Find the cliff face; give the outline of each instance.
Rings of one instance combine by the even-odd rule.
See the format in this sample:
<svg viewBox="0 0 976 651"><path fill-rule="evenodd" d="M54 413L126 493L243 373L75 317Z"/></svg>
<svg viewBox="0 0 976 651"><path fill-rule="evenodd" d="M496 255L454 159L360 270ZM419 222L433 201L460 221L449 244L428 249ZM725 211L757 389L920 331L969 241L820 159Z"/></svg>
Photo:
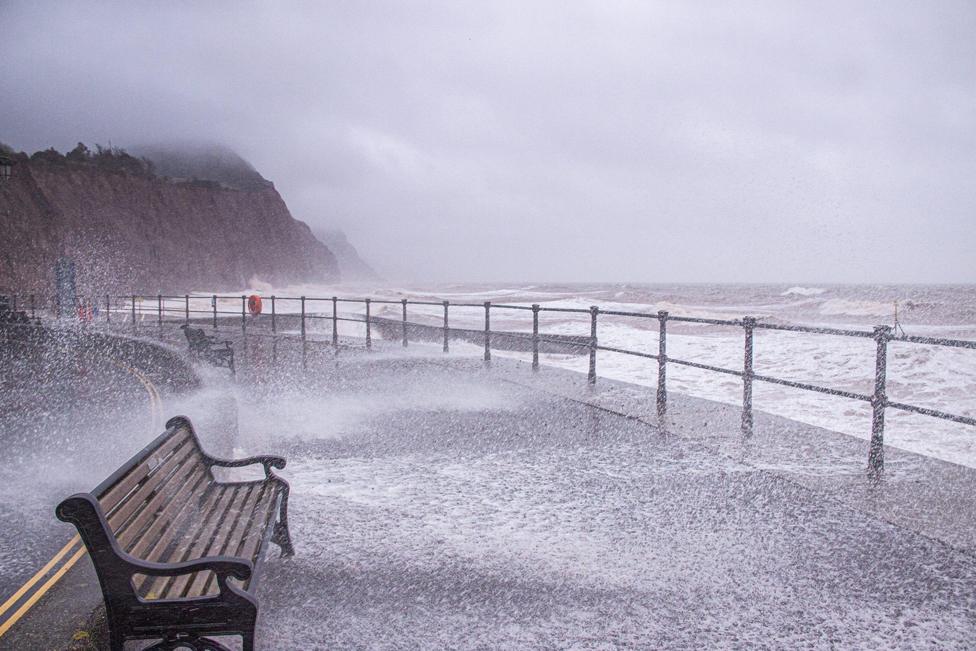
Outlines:
<svg viewBox="0 0 976 651"><path fill-rule="evenodd" d="M314 237L307 225L293 218L273 185L249 189L230 189L213 182L172 182L140 168L136 159L125 157L130 164L100 165L54 155L17 156L11 180L0 184L0 291L51 293L54 285L54 263L63 254L75 261L79 293L128 292L162 293L212 289L216 291L240 289L253 277L275 284L336 281L340 273L333 253Z"/></svg>
<svg viewBox="0 0 976 651"><path fill-rule="evenodd" d="M377 281L382 279L366 261L362 259L355 247L349 242L344 232L340 230L315 231L316 237L322 241L336 256L344 281Z"/></svg>

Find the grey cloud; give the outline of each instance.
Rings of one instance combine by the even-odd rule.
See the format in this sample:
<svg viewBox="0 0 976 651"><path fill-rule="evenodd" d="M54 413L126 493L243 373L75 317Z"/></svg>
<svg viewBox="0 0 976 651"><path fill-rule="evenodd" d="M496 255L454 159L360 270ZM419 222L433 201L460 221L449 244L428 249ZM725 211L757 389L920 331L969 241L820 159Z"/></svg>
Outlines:
<svg viewBox="0 0 976 651"><path fill-rule="evenodd" d="M5 37L0 46L0 139L21 148L69 147L79 140L123 145L187 137L221 141L237 149L277 185L296 217L315 225L342 227L363 254L390 278L463 280L798 281L903 282L976 281L976 188L976 9L970 2L914 3L337 3L79 4L5 3L0 8Z"/></svg>

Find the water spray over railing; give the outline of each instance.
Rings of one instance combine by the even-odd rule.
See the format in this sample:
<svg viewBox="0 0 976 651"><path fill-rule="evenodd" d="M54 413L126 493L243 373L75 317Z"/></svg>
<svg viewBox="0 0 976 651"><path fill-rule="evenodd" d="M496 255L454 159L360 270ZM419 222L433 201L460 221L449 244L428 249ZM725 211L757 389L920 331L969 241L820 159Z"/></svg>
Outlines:
<svg viewBox="0 0 976 651"><path fill-rule="evenodd" d="M371 316L371 307L377 305L400 306L399 332L403 347L408 347L410 331L429 337L432 330L442 330L443 352L448 353L450 336L464 335L469 341L478 334L483 342L483 360L490 363L493 340L522 340L531 352L531 368L538 372L540 348L581 350L588 355L587 383L594 385L597 381L597 352L605 352L657 360L656 410L659 417L665 417L668 409L667 366L673 364L742 378L742 401L741 432L746 438L753 434L753 384L757 381L865 402L872 406L872 421L867 470L876 475L884 469L885 409L892 408L976 427L976 418L889 400L886 393L888 343L893 341L936 346L976 349L976 341L898 334L888 325L876 325L872 331L767 323L748 316L738 319L719 319L678 316L663 310L656 313L606 310L594 305L588 308L545 307L538 304L524 305L461 302L328 297L282 297L271 295L270 300L270 327L273 336L279 336L278 323L281 318L297 319L302 346L302 365L307 366L307 322L326 319L332 322L331 346L339 348L339 322L364 323L365 349L372 349L372 332L374 325L390 333L391 319ZM758 374L753 370L755 330L772 330L810 334L873 339L875 343L874 389L871 395ZM139 328L140 317L155 316L160 327L178 314L177 321L189 325L193 315L200 315L217 330L221 319L240 317L240 329L247 335L249 313L246 295L133 295L123 296L105 295L101 301L80 302L77 308L79 317L111 323L113 318L128 315L133 331ZM727 368L670 356L667 352L667 330L669 322L741 328L743 335L743 368ZM601 315L656 320L658 329L658 350L657 354L598 344L598 322ZM589 315L590 332L588 337L539 334L539 319L542 312ZM491 330L491 310L531 311L532 333ZM450 327L449 313L451 308L484 308L483 331ZM442 325L436 326L408 321L408 306L443 307ZM55 314L65 314L55 295L48 304L32 294L27 297L26 309L34 319L43 302L52 308ZM339 303L364 305L365 318L339 316ZM278 313L277 306L280 301L299 302L299 315ZM308 312L309 304L331 303L331 314ZM240 310L219 310L219 303L239 300ZM191 301L210 300L210 309L191 309ZM104 306L104 318L100 317L99 302ZM13 295L12 304L16 310L18 297Z"/></svg>

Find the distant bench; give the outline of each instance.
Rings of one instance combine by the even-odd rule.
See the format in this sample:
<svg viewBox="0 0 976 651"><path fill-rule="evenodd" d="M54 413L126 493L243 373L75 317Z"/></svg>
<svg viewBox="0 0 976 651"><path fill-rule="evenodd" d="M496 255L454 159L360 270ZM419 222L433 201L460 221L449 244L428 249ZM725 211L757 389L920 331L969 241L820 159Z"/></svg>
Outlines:
<svg viewBox="0 0 976 651"><path fill-rule="evenodd" d="M193 328L185 324L179 327L183 330L188 343L190 352L210 362L216 366L229 368L232 374L235 374L234 353L230 340L219 341L214 337L206 334L202 328Z"/></svg>
<svg viewBox="0 0 976 651"><path fill-rule="evenodd" d="M271 470L286 466L283 457L261 456L231 461L214 458L203 451L190 421L183 416L168 420L166 431L91 492L72 495L57 505L57 517L76 526L90 554L101 585L107 613L111 651L122 651L126 640L162 639L157 648L225 649L204 636L241 635L244 651L252 651L258 604L254 594L269 541L279 546L284 557L294 554L287 525L288 484ZM261 463L266 478L252 481L219 482L213 474L212 467L240 467Z"/></svg>

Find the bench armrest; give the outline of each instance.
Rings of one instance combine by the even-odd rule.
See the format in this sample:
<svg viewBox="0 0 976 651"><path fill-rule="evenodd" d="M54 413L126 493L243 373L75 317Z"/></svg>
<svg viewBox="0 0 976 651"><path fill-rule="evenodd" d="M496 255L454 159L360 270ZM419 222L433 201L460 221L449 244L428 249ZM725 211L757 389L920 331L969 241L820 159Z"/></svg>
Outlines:
<svg viewBox="0 0 976 651"><path fill-rule="evenodd" d="M262 455L234 460L221 459L207 455L206 458L208 465L228 468L243 467L256 464L263 465L266 478L271 476L271 468L283 469L286 465L286 461L283 457L271 455Z"/></svg>
<svg viewBox="0 0 976 651"><path fill-rule="evenodd" d="M226 556L214 556L176 563L159 563L140 560L126 554L126 559L131 571L149 576L165 577L182 575L202 571L213 571L222 587L228 577L232 577L246 582L251 576L253 571L251 562L243 559Z"/></svg>

